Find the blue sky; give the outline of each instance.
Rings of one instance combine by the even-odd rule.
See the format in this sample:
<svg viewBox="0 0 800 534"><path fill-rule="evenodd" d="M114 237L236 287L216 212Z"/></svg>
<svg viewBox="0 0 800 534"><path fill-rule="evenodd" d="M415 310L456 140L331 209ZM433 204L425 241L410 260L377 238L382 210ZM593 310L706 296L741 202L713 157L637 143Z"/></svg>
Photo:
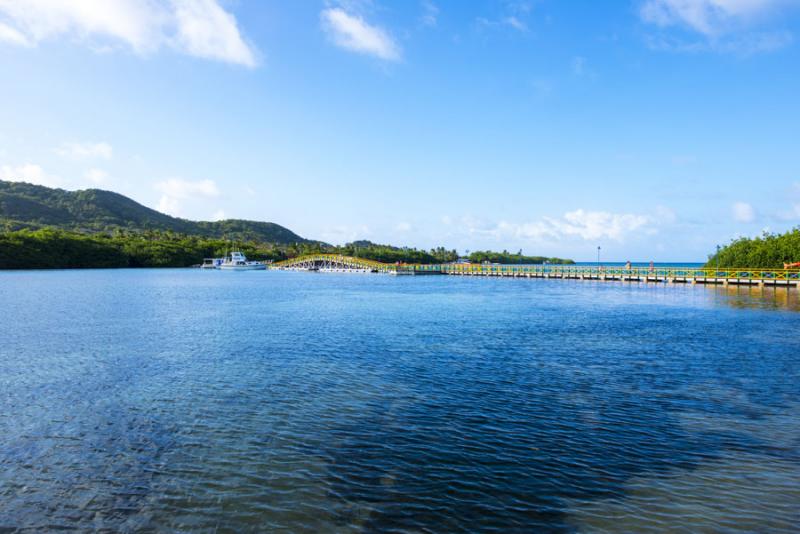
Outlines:
<svg viewBox="0 0 800 534"><path fill-rule="evenodd" d="M189 219L245 218L278 222L307 237L338 243L359 239L423 247L442 245L462 251L491 248L592 260L599 244L607 260L701 261L717 246L737 236L790 229L800 222L800 2L793 0L446 1L88 0L0 0L0 177L72 189L99 187L121 192L149 206Z"/></svg>

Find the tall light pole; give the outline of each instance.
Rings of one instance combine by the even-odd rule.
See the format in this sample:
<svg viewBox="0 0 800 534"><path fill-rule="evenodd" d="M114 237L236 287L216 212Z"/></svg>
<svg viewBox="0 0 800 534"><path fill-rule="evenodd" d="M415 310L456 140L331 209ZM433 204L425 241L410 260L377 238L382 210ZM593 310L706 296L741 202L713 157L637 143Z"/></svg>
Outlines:
<svg viewBox="0 0 800 534"><path fill-rule="evenodd" d="M720 247L718 244L716 247L716 266L718 272L719 270L719 259Z"/></svg>
<svg viewBox="0 0 800 534"><path fill-rule="evenodd" d="M600 255L601 247L599 246L597 246L597 266L599 270L600 264Z"/></svg>

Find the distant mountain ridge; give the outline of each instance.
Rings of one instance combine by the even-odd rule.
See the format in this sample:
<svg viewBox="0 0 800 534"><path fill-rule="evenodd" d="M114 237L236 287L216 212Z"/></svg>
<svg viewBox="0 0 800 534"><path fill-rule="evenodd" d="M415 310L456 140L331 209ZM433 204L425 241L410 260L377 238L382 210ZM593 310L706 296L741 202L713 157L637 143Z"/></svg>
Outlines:
<svg viewBox="0 0 800 534"><path fill-rule="evenodd" d="M123 230L135 232L151 230L172 232L190 235L285 244L310 242L286 228L275 223L233 219L214 222L194 221L170 216L144 206L125 196L114 192L97 189L69 191L21 182L0 181L0 229L6 230L33 229L52 227L83 233L96 233Z"/></svg>

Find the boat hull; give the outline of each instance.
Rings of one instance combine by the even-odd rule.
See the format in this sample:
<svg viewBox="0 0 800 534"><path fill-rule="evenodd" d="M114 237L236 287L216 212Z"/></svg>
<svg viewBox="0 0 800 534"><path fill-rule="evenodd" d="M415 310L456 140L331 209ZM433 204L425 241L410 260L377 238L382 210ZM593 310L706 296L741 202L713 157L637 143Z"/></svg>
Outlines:
<svg viewBox="0 0 800 534"><path fill-rule="evenodd" d="M236 271L245 271L266 270L266 264L262 264L258 265L222 265L217 268L221 270Z"/></svg>

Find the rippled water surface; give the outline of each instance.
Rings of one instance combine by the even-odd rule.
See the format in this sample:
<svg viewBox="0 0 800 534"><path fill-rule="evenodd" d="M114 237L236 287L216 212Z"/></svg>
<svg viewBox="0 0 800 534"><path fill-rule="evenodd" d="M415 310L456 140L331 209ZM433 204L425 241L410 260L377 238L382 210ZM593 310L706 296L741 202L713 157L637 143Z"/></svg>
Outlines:
<svg viewBox="0 0 800 534"><path fill-rule="evenodd" d="M103 529L118 531L457 532L574 531L795 531L800 521L800 322L795 292L569 281L265 272L232 273L191 270L0 272L0 530Z"/></svg>

